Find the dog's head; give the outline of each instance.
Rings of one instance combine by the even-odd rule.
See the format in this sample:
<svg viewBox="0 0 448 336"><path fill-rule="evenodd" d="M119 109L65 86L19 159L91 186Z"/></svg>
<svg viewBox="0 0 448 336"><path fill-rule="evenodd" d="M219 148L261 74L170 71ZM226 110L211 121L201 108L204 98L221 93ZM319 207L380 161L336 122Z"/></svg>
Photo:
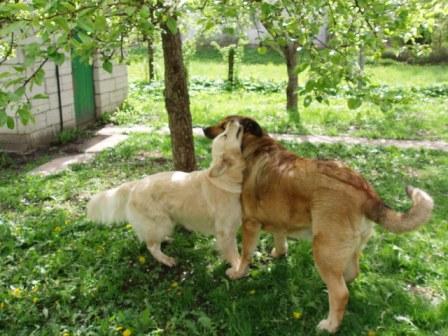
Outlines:
<svg viewBox="0 0 448 336"><path fill-rule="evenodd" d="M232 122L238 122L243 128L243 137L249 136L262 137L264 134L264 132L260 125L254 120L250 118L242 116L232 115L226 117L220 121L216 124L202 129L206 137L213 139L225 131L227 125Z"/></svg>
<svg viewBox="0 0 448 336"><path fill-rule="evenodd" d="M228 169L233 167L240 168L243 161L241 150L241 146L244 130L243 126L237 121L233 120L226 123L226 124L221 132L215 136L212 145L212 164L210 172L210 177L217 177L227 172Z"/></svg>

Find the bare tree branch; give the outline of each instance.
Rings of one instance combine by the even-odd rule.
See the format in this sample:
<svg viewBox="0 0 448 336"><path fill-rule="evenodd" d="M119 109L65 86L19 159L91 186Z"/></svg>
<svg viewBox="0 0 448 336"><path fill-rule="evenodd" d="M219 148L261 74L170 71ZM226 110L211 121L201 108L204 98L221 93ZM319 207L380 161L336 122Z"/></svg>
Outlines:
<svg viewBox="0 0 448 336"><path fill-rule="evenodd" d="M26 86L36 75L42 68L46 63L48 61L48 57L46 57L40 64L36 70L34 71L32 75L25 80L21 86L22 88Z"/></svg>

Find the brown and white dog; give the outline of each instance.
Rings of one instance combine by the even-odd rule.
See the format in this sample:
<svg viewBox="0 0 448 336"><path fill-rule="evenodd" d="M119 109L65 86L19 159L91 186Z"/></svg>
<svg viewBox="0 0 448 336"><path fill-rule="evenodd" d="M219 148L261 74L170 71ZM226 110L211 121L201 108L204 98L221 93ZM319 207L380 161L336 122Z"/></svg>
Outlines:
<svg viewBox="0 0 448 336"><path fill-rule="evenodd" d="M287 237L311 237L314 260L321 277L328 289L329 303L329 316L318 324L318 329L327 331L331 333L336 332L342 321L349 295L346 283L355 279L359 271L359 257L373 230L372 221L381 225L387 230L398 233L414 230L430 218L433 206L433 199L425 192L416 188L408 187L406 191L414 203L407 213L400 213L388 208L369 183L358 173L339 162L303 158L286 150L263 130L253 119L240 116L228 116L215 125L205 128L204 132L207 137L213 139L224 131L227 124L232 121L238 121L244 128L242 150L246 163L241 197L242 201L243 221L242 227L243 243L241 262L237 269L231 269L226 273L235 280L246 275L261 229L271 232L274 238L273 256L277 257L287 253Z"/></svg>

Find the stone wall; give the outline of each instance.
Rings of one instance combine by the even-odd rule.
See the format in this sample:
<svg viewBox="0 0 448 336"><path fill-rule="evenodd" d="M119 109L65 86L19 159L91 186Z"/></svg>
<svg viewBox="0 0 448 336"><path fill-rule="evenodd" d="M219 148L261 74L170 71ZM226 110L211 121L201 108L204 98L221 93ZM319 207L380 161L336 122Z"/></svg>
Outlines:
<svg viewBox="0 0 448 336"><path fill-rule="evenodd" d="M0 150L20 152L26 152L36 148L46 146L55 139L61 128L61 123L56 75L56 65L52 62L48 62L44 65L45 77L43 85L34 87L31 91L27 91L28 97L40 93L48 94L48 99L32 100L32 113L36 122L31 122L27 125L22 125L16 117L16 127L12 130L4 126L0 128ZM99 61L95 59L93 71L96 109L96 115L98 116L105 112L110 112L116 109L127 96L128 86L127 69L126 65L114 65L112 75L103 70ZM76 122L71 60L66 56L67 61L59 67L59 73L61 93L62 119L63 129L73 128L77 126ZM20 53L16 58L0 67L0 71L6 71L13 66L24 62Z"/></svg>
<svg viewBox="0 0 448 336"><path fill-rule="evenodd" d="M60 116L56 76L56 65L52 62L47 62L42 69L45 71L44 83L39 86L34 85L32 90L27 89L27 95L30 97L40 93L48 94L48 99L31 100L32 107L31 112L34 117L35 122L30 121L27 125L23 125L17 116L15 119L15 129L9 129L5 126L0 128L0 150L25 152L41 145L46 145L54 139L56 135L60 130ZM70 59L59 66L59 71L61 90L61 99L63 122L64 128L69 127L73 127L76 125L75 118L74 101L72 87L72 72ZM1 67L0 71L6 71L13 66L23 62L23 57L19 51L16 58ZM28 75L32 75L32 69L30 69Z"/></svg>
<svg viewBox="0 0 448 336"><path fill-rule="evenodd" d="M96 110L96 115L98 116L105 112L112 112L120 105L127 96L128 90L128 81L127 66L124 64L114 64L112 73L106 72L102 67L101 61L95 57L93 73L94 79L95 102Z"/></svg>

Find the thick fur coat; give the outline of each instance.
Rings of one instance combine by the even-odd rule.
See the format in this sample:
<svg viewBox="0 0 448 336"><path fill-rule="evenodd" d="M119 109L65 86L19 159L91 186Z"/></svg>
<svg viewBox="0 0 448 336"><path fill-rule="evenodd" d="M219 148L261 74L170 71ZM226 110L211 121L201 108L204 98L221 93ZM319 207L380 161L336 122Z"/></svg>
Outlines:
<svg viewBox="0 0 448 336"><path fill-rule="evenodd" d="M274 238L273 256L277 257L287 253L287 237L308 237L312 239L313 253L315 263L323 281L327 284L329 299L329 316L318 324L318 329L335 332L341 324L349 294L345 283L354 280L359 271L359 260L362 249L371 235L374 221L388 230L397 233L414 230L430 218L433 206L432 198L425 192L416 188L408 187L407 192L413 203L411 209L405 213L397 212L386 206L374 189L360 174L339 162L304 158L288 151L270 136L252 119L240 116L230 116L203 130L206 136L213 139L224 131L227 123L237 121L245 127L242 145L246 166L243 183L242 198L243 221L242 226L243 244L241 262L238 268L228 273L231 278L239 278L247 274L249 264L257 243L260 230L264 229L272 233Z"/></svg>
<svg viewBox="0 0 448 336"><path fill-rule="evenodd" d="M139 239L145 242L150 253L160 262L168 266L175 266L175 259L161 252L161 242L169 236L177 224L184 226L186 229L215 236L218 249L224 258L236 269L239 263L239 257L236 241L236 234L241 222L241 212L240 199L243 170L245 166L241 153L242 127L236 122L228 124L224 132L213 141L212 148L212 163L209 169L190 173L178 172L165 172L152 175L138 181L128 182L116 188L102 192L94 196L87 205L88 218L94 221L106 224L110 224L128 221L133 227Z"/></svg>

